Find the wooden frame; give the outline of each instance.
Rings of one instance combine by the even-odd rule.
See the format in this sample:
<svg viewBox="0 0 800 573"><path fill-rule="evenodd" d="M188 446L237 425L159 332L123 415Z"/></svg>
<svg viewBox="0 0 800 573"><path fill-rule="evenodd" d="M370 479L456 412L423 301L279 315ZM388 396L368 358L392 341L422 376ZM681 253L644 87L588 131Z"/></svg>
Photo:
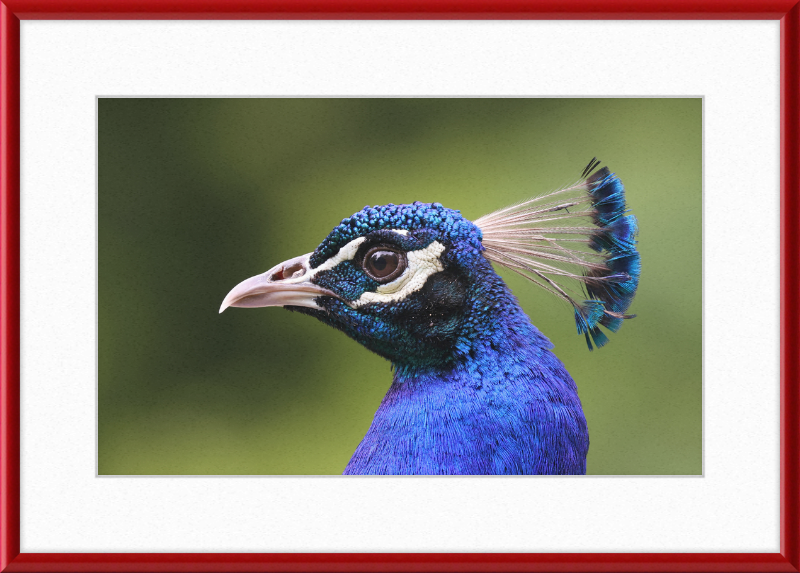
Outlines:
<svg viewBox="0 0 800 573"><path fill-rule="evenodd" d="M0 571L545 571L800 571L800 463L798 401L800 375L800 138L800 4L795 0L544 0L430 0L424 4L410 0L228 0L7 0L0 4L0 352L1 413L0 462ZM781 384L780 553L679 553L429 554L337 553L227 554L106 553L20 554L20 320L19 287L20 269L20 19L253 19L780 19L781 33Z"/></svg>

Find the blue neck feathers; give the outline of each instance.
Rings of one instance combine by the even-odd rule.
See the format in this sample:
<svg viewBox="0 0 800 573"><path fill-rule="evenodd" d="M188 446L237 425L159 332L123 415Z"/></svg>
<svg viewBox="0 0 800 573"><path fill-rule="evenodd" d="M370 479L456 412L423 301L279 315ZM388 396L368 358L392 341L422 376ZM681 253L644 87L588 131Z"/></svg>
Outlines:
<svg viewBox="0 0 800 573"><path fill-rule="evenodd" d="M395 379L379 408L368 432L345 469L345 474L585 474L588 432L575 384L562 364L550 350L552 345L530 322L505 284L489 267L481 272L485 280L472 282L481 292L474 292L463 324L474 325L474 329L459 337L453 359L437 367L395 363Z"/></svg>

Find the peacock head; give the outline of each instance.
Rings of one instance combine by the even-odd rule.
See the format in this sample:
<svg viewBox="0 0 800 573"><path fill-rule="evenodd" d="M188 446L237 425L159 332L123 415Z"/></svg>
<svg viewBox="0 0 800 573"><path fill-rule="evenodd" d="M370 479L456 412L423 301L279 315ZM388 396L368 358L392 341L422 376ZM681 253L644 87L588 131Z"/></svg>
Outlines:
<svg viewBox="0 0 800 573"><path fill-rule="evenodd" d="M443 364L453 359L459 345L469 335L463 321L480 278L475 271L483 261L483 273L494 273L482 255L481 230L457 211L435 204L416 203L409 205L369 206L341 221L313 252L284 262L264 273L246 280L234 288L223 301L221 311L229 306L248 307L282 306L313 316L345 333L369 349L399 365L409 361L416 365Z"/></svg>
<svg viewBox="0 0 800 573"><path fill-rule="evenodd" d="M319 318L400 367L420 367L446 364L469 352L471 342L487 332L497 320L516 320L521 313L501 278L493 270L489 260L512 269L572 305L578 332L584 334L590 349L607 341L600 324L615 332L621 325L639 282L639 256L635 249L636 220L625 212L624 190L618 178L605 168L593 173L597 165L593 160L577 183L470 222L458 212L434 202L366 207L338 224L312 253L293 258L239 284L226 296L220 308L281 306ZM583 297L570 293L569 283L577 283Z"/></svg>

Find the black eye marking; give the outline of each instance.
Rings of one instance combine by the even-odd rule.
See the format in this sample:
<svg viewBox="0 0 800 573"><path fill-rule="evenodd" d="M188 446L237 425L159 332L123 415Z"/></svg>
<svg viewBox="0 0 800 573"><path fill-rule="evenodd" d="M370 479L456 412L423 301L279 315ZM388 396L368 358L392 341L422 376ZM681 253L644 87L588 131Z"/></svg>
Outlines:
<svg viewBox="0 0 800 573"><path fill-rule="evenodd" d="M369 249L365 254L362 260L362 266L366 274L378 282L384 284L390 282L402 274L407 266L407 258L405 252L396 249L385 245L376 245Z"/></svg>

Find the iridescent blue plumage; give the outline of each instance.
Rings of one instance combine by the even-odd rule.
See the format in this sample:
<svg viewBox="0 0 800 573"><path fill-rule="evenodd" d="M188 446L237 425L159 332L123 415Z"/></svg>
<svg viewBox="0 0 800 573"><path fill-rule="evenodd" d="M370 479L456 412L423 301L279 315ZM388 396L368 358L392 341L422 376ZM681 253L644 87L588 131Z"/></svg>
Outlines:
<svg viewBox="0 0 800 573"><path fill-rule="evenodd" d="M574 383L562 364L550 351L552 345L530 322L507 287L482 256L477 255L469 264L464 283L467 287L465 308L458 321L464 325L464 330L438 364L420 364L406 357L395 363L394 381L379 408L367 434L356 450L344 474L585 474L589 441L586 423ZM443 327L435 320L427 325L435 331Z"/></svg>
<svg viewBox="0 0 800 573"><path fill-rule="evenodd" d="M395 376L368 432L345 469L345 474L585 474L589 437L575 383L551 350L551 342L533 325L489 260L505 265L572 305L578 332L585 335L589 348L609 342L600 325L616 332L625 318L638 284L640 263L635 241L636 219L626 213L624 188L618 178L605 169L592 173L597 166L593 159L578 183L471 222L438 202L366 207L338 224L311 254L293 259L238 285L226 298L222 306L281 306L313 316L340 330L369 349L391 361ZM583 302L568 293L565 281L576 281L582 287ZM589 223L571 224L574 219L588 219Z"/></svg>

